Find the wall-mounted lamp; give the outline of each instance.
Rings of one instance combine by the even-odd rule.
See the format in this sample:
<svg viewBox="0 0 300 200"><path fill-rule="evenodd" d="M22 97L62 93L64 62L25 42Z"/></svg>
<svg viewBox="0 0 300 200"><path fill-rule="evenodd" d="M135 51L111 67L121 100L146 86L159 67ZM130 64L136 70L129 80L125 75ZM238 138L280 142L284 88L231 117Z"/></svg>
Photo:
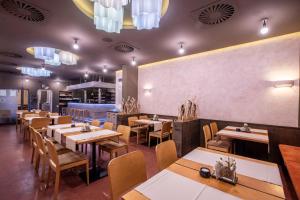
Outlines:
<svg viewBox="0 0 300 200"><path fill-rule="evenodd" d="M273 86L276 88L292 87L295 85L295 81L293 80L285 80L281 81L275 81Z"/></svg>
<svg viewBox="0 0 300 200"><path fill-rule="evenodd" d="M144 94L146 95L150 95L152 93L152 89L150 88L144 88Z"/></svg>

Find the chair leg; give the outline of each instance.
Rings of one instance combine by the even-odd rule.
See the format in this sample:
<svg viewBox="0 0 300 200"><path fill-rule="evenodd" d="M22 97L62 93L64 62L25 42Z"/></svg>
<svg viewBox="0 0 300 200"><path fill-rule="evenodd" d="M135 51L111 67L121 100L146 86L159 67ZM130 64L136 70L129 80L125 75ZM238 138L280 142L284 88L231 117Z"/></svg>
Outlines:
<svg viewBox="0 0 300 200"><path fill-rule="evenodd" d="M50 166L48 168L48 175L46 184L46 188L50 187L49 186L49 184L51 176L51 172L52 170Z"/></svg>
<svg viewBox="0 0 300 200"><path fill-rule="evenodd" d="M89 164L87 161L86 168L86 177L87 185L89 185Z"/></svg>
<svg viewBox="0 0 300 200"><path fill-rule="evenodd" d="M41 181L44 182L45 178L46 163L46 155L43 155L42 162L42 172Z"/></svg>
<svg viewBox="0 0 300 200"><path fill-rule="evenodd" d="M151 137L152 136L149 136L148 141L148 147L150 147Z"/></svg>
<svg viewBox="0 0 300 200"><path fill-rule="evenodd" d="M137 138L137 144L139 144L139 139L140 133L138 131L136 135L138 136L136 136Z"/></svg>
<svg viewBox="0 0 300 200"><path fill-rule="evenodd" d="M60 178L60 171L57 170L56 173L55 184L54 195L54 199L57 199L58 194L59 190Z"/></svg>
<svg viewBox="0 0 300 200"><path fill-rule="evenodd" d="M129 146L124 147L126 148L126 152L129 153Z"/></svg>
<svg viewBox="0 0 300 200"><path fill-rule="evenodd" d="M36 156L34 168L35 168L36 173L38 173L40 162L40 156L38 153Z"/></svg>
<svg viewBox="0 0 300 200"><path fill-rule="evenodd" d="M35 147L33 147L32 150L31 163L33 163L35 155L35 151L36 151Z"/></svg>
<svg viewBox="0 0 300 200"><path fill-rule="evenodd" d="M110 160L114 159L113 158L113 152L111 150L110 155Z"/></svg>
<svg viewBox="0 0 300 200"><path fill-rule="evenodd" d="M162 143L162 137L160 137L160 143Z"/></svg>

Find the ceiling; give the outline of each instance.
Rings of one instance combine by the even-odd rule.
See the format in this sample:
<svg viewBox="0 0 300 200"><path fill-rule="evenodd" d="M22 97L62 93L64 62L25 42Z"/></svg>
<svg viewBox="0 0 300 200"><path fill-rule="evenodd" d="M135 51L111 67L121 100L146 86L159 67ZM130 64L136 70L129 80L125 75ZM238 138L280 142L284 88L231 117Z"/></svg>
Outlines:
<svg viewBox="0 0 300 200"><path fill-rule="evenodd" d="M210 25L202 23L196 18L197 9L216 1L212 0L170 0L168 11L160 21L160 28L156 29L139 31L135 30L122 30L120 34L108 33L96 29L92 20L82 13L71 0L27 0L27 2L40 9L45 16L45 20L41 22L29 22L14 16L0 7L0 52L10 52L20 54L23 58L16 58L0 55L0 71L4 72L19 73L15 65L23 65L37 67L41 66L42 61L33 58L25 49L32 46L47 46L73 52L79 56L78 66L65 66L55 67L47 66L48 69L54 72L54 76L64 79L78 79L86 72L93 74L101 74L102 65L106 65L110 72L108 75L112 76L114 71L121 69L121 65L130 65L131 58L135 56L138 64L144 64L171 58L179 56L177 52L179 42L183 42L186 49L186 54L191 54L257 40L264 38L300 31L300 0L227 0L221 1L234 6L235 11L230 18L221 23ZM114 46L124 41L136 48L132 53L122 53L115 51ZM261 26L261 18L269 18L268 24L271 32L266 36L262 36L258 33ZM79 38L80 50L76 51L72 49L73 38ZM109 38L113 41L104 41L103 38Z"/></svg>

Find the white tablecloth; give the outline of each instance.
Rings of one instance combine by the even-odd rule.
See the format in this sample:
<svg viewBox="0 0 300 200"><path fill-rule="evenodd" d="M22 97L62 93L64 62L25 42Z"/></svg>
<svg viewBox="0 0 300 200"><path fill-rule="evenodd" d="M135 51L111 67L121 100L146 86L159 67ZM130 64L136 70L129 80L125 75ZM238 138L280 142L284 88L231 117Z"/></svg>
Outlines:
<svg viewBox="0 0 300 200"><path fill-rule="evenodd" d="M145 119L138 119L140 120L136 120L135 122L143 124L153 125L154 127L154 131L158 131L162 129L162 123L161 121L157 121Z"/></svg>
<svg viewBox="0 0 300 200"><path fill-rule="evenodd" d="M50 116L50 118L54 120L54 124L58 124L58 118L61 116Z"/></svg>
<svg viewBox="0 0 300 200"><path fill-rule="evenodd" d="M75 132L80 132L82 129L82 127L75 127L71 128L57 129L54 132L54 138L57 142L61 143L61 139L63 134ZM94 130L100 128L95 126L90 126L91 130Z"/></svg>
<svg viewBox="0 0 300 200"><path fill-rule="evenodd" d="M79 141L83 140L87 140L95 138L102 136L108 135L116 133L117 132L113 131L105 129L106 130L102 130L93 132L84 133L76 135L71 136L67 136L66 139L66 147L72 150L72 151L76 151L76 142Z"/></svg>
<svg viewBox="0 0 300 200"><path fill-rule="evenodd" d="M142 184L135 188L138 191L148 198L152 200L195 200L201 200L199 199L207 200L212 199L233 200L240 199L236 197L206 185L200 183L175 173L168 170L163 170Z"/></svg>
<svg viewBox="0 0 300 200"><path fill-rule="evenodd" d="M237 169L237 173L243 175L267 182L282 186L282 183L280 173L278 167L274 165L265 164L253 161L234 157L236 161ZM220 157L227 158L227 157L221 154L204 151L202 150L196 149L189 153L185 156L183 158L196 162L208 165L213 166L215 165L216 161L220 159Z"/></svg>
<svg viewBox="0 0 300 200"><path fill-rule="evenodd" d="M236 138L243 138L251 140L260 141L264 143L269 143L269 140L268 135L257 134L253 133L240 132L234 131L224 130L220 130L221 131L217 132L217 135L225 136Z"/></svg>
<svg viewBox="0 0 300 200"><path fill-rule="evenodd" d="M48 126L47 133L47 134L49 137L53 137L53 131L55 131L57 129L67 128L70 127L70 129L72 124L61 124L59 125L54 125ZM75 123L75 126L82 126L85 124L83 123Z"/></svg>

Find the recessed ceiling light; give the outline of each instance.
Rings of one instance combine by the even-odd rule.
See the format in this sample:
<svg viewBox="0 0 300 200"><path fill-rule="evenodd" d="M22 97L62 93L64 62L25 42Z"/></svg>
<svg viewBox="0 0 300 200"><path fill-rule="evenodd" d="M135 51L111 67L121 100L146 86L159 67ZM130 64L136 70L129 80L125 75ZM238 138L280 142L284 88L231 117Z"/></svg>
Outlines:
<svg viewBox="0 0 300 200"><path fill-rule="evenodd" d="M135 57L132 57L131 65L134 66L137 64L136 59L135 61Z"/></svg>
<svg viewBox="0 0 300 200"><path fill-rule="evenodd" d="M178 52L181 56L182 55L185 53L185 50L183 46L183 44L185 43L181 42L179 43L180 47L178 50Z"/></svg>
<svg viewBox="0 0 300 200"><path fill-rule="evenodd" d="M108 71L108 70L105 65L102 70L103 73L107 73Z"/></svg>
<svg viewBox="0 0 300 200"><path fill-rule="evenodd" d="M79 39L75 38L77 39L74 39L73 49L74 48L76 50L78 50L80 48L78 43Z"/></svg>
<svg viewBox="0 0 300 200"><path fill-rule="evenodd" d="M269 31L269 29L267 25L268 18L264 18L262 21L262 26L260 30L260 32L262 35L266 35Z"/></svg>

